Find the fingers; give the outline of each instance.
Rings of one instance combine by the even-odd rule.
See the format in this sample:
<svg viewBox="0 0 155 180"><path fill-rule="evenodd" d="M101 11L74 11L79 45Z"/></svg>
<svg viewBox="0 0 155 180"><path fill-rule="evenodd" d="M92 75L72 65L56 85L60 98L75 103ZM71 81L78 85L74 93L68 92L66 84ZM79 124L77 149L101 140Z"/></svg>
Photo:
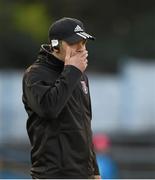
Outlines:
<svg viewBox="0 0 155 180"><path fill-rule="evenodd" d="M86 67L88 64L88 58L87 60L88 55L88 51L85 50L85 51L80 52L80 58L82 58L84 63L85 63Z"/></svg>
<svg viewBox="0 0 155 180"><path fill-rule="evenodd" d="M83 71L87 68L88 64L88 60L87 59L88 55L88 51L86 50L76 51L70 47L68 46L67 45L66 52L65 61L65 65L72 65L76 67L82 72L85 72Z"/></svg>
<svg viewBox="0 0 155 180"><path fill-rule="evenodd" d="M86 56L88 56L88 51L86 50L80 52L81 57Z"/></svg>
<svg viewBox="0 0 155 180"><path fill-rule="evenodd" d="M88 51L85 50L85 51L78 52L77 54L80 58L85 59L88 57Z"/></svg>
<svg viewBox="0 0 155 180"><path fill-rule="evenodd" d="M69 59L71 57L72 51L71 47L67 45L66 48L66 54L65 59Z"/></svg>
<svg viewBox="0 0 155 180"><path fill-rule="evenodd" d="M86 59L85 58L85 63L88 64L88 60Z"/></svg>
<svg viewBox="0 0 155 180"><path fill-rule="evenodd" d="M85 62L88 63L88 58L87 60L88 55L87 51L86 53L84 53L82 57Z"/></svg>

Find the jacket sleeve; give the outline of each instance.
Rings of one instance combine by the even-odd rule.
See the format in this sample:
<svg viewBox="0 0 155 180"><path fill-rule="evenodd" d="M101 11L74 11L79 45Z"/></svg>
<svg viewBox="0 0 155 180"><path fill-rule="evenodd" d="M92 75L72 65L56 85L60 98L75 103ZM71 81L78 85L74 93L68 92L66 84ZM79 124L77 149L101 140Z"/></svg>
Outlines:
<svg viewBox="0 0 155 180"><path fill-rule="evenodd" d="M100 175L99 169L98 166L96 158L96 154L94 150L94 146L92 141L92 147L93 161L94 175ZM92 119L92 113L91 102L90 93L89 82L87 77L86 75L87 81L87 83L89 91L89 103L90 107L91 117ZM92 133L91 136L92 138Z"/></svg>
<svg viewBox="0 0 155 180"><path fill-rule="evenodd" d="M94 171L94 175L100 175L99 169L98 166L96 158L96 155L94 151L94 146L92 150L93 152L93 163Z"/></svg>
<svg viewBox="0 0 155 180"><path fill-rule="evenodd" d="M73 91L82 74L80 70L75 67L71 65L66 65L68 66L65 66L63 71L57 79L50 82L43 81L38 78L35 79L35 75L28 78L25 78L23 87L26 97L26 99L31 109L41 117L48 118L52 117L53 118L57 118L59 114L62 110L67 102Z"/></svg>

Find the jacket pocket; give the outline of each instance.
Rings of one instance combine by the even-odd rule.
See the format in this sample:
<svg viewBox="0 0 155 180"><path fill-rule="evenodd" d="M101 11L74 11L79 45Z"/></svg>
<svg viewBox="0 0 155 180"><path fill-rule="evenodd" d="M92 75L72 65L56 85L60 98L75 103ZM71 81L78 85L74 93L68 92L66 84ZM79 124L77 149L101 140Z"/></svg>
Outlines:
<svg viewBox="0 0 155 180"><path fill-rule="evenodd" d="M87 139L85 135L85 132L81 130L73 131L69 131L65 130L67 131L61 131L60 136L59 134L60 152L62 169L71 173L78 173L76 174L82 173L87 166L88 154L88 146Z"/></svg>

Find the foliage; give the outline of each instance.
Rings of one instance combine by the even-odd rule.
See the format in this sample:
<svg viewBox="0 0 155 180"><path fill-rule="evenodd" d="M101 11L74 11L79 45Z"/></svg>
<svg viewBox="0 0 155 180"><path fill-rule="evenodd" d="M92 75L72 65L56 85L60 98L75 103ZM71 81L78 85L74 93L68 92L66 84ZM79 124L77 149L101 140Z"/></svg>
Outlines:
<svg viewBox="0 0 155 180"><path fill-rule="evenodd" d="M40 44L47 41L47 36L49 27L53 21L65 16L74 17L83 21L89 33L93 34L97 37L95 43L88 43L89 55L89 69L97 71L108 72L117 72L117 64L122 57L131 56L149 60L155 59L154 47L155 47L155 0L137 0L133 1L129 0L110 0L106 1L86 0L47 0L43 1L39 0L0 0L0 19L1 23L0 28L0 54L4 60L0 62L0 68L9 67L24 67L32 63L38 51ZM19 59L15 57L19 55ZM22 61L18 60L22 58Z"/></svg>
<svg viewBox="0 0 155 180"><path fill-rule="evenodd" d="M41 41L42 40L47 38L47 31L49 27L50 23L50 18L47 13L46 8L43 4L39 3L20 4L18 4L16 3L13 8L14 8L14 14L13 12L14 22L14 27L19 30L23 32L28 33L37 40Z"/></svg>

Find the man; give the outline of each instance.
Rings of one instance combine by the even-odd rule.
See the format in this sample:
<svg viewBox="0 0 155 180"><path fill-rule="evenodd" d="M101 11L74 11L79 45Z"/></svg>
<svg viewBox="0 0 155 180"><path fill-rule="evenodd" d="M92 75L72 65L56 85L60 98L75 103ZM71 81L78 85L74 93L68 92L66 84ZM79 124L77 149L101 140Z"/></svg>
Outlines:
<svg viewBox="0 0 155 180"><path fill-rule="evenodd" d="M99 178L99 173L95 155L92 143L91 120L91 106L88 83L88 80L84 72L88 64L88 52L86 49L86 45L87 39L94 39L94 37L86 33L82 23L79 20L71 18L62 18L54 23L49 30L49 37L50 45L42 45L37 59L25 72L23 80L23 103L28 114L27 129L32 148L31 153L31 159L32 163L31 174L33 178L44 178L48 179L57 178L73 179L80 178Z"/></svg>

